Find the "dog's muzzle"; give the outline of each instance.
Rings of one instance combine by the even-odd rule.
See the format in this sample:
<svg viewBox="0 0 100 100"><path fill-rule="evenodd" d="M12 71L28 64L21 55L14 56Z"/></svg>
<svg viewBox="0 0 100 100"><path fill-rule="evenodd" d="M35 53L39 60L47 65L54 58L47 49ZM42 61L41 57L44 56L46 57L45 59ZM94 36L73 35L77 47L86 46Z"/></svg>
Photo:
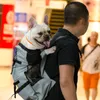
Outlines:
<svg viewBox="0 0 100 100"><path fill-rule="evenodd" d="M44 37L44 41L49 41L50 40L50 36L49 35L45 35Z"/></svg>

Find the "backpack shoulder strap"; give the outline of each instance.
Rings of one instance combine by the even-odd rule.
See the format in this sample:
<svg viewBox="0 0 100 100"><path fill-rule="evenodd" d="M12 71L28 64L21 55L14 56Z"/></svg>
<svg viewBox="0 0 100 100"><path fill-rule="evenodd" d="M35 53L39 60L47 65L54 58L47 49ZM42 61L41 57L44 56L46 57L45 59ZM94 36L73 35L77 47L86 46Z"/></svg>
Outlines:
<svg viewBox="0 0 100 100"><path fill-rule="evenodd" d="M95 49L99 46L100 46L98 43L89 53L85 56L84 61Z"/></svg>

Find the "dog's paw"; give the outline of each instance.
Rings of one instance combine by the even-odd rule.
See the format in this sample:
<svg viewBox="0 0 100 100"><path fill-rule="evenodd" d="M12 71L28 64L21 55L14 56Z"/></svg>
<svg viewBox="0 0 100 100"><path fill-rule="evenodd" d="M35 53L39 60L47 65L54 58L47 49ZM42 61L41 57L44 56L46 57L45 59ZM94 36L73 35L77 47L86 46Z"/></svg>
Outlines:
<svg viewBox="0 0 100 100"><path fill-rule="evenodd" d="M45 52L47 55L50 54L54 53L56 50L56 46L54 46L50 48L45 50Z"/></svg>

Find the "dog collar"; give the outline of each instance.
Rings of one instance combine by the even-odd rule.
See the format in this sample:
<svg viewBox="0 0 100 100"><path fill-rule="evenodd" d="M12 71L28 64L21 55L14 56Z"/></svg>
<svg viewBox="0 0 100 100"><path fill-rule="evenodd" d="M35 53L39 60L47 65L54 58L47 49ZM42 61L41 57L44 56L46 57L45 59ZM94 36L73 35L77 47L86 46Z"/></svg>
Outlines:
<svg viewBox="0 0 100 100"><path fill-rule="evenodd" d="M26 39L29 43L33 45L31 41L30 42L26 36Z"/></svg>
<svg viewBox="0 0 100 100"><path fill-rule="evenodd" d="M26 39L29 43L33 45L34 44L30 41L29 40L26 36ZM46 45L40 42L35 39L36 42L42 45Z"/></svg>

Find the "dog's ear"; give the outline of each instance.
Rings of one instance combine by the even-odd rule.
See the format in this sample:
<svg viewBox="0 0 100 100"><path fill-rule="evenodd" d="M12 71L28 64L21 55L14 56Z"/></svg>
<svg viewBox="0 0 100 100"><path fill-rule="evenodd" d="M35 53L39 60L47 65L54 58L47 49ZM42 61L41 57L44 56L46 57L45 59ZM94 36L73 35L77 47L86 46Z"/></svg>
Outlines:
<svg viewBox="0 0 100 100"><path fill-rule="evenodd" d="M30 29L36 26L37 24L37 23L34 17L32 16L31 16L28 22L28 28Z"/></svg>
<svg viewBox="0 0 100 100"><path fill-rule="evenodd" d="M48 25L48 16L46 14L44 18L44 23Z"/></svg>

